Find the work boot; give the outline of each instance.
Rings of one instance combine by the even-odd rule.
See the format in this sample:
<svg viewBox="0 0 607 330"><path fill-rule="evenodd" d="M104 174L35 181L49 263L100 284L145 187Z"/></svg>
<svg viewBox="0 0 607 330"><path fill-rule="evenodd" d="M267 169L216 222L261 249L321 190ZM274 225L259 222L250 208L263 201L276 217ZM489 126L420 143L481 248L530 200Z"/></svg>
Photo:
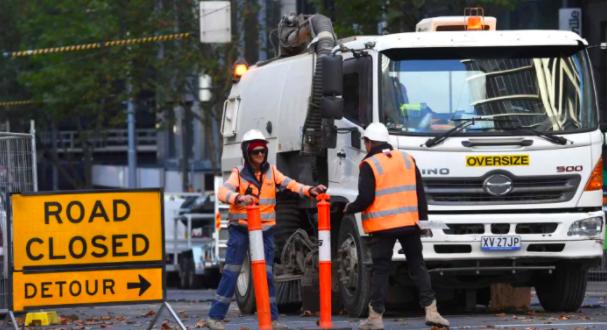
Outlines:
<svg viewBox="0 0 607 330"><path fill-rule="evenodd" d="M284 324L276 320L272 321L272 329L275 330L288 330L289 328Z"/></svg>
<svg viewBox="0 0 607 330"><path fill-rule="evenodd" d="M430 305L425 307L425 320L426 325L433 326L440 326L448 328L450 324L449 321L442 317L439 313L437 309L436 300L433 300L433 301Z"/></svg>
<svg viewBox="0 0 607 330"><path fill-rule="evenodd" d="M360 322L359 327L360 330L379 330L384 329L384 326L382 317L382 313L380 313L376 312L372 307L370 303L369 306L369 314L367 319Z"/></svg>
<svg viewBox="0 0 607 330"><path fill-rule="evenodd" d="M217 320L210 318L209 317L206 321L206 327L207 327L211 330L224 330L225 328L224 324L222 320Z"/></svg>

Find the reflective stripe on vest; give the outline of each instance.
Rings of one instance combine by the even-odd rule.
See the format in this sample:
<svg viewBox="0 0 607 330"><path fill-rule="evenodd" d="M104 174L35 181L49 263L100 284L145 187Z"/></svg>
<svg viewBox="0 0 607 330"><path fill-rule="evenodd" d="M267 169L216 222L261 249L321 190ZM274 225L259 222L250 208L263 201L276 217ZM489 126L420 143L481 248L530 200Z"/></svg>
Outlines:
<svg viewBox="0 0 607 330"><path fill-rule="evenodd" d="M372 156L364 160L371 168L373 172L375 180L375 198L373 202L366 210L362 212L363 228L368 233L409 226L414 226L419 219L417 206L416 175L413 160L408 154L393 150L389 153L390 157L382 152Z"/></svg>
<svg viewBox="0 0 607 330"><path fill-rule="evenodd" d="M234 192L237 190L237 187L236 187L230 183L228 182L224 182L224 187L225 187L231 191Z"/></svg>
<svg viewBox="0 0 607 330"><path fill-rule="evenodd" d="M260 208L260 215L263 228L265 229L274 225L275 224L276 186L273 176L273 167L271 164L262 177L263 181L261 184L261 192L259 192L257 187L243 178L239 177L240 182L239 187L235 187L235 190L243 196L249 186L252 190L254 195L258 197L258 201ZM238 205L231 205L229 210L228 219L232 224L247 226L247 216L246 207ZM239 168L239 174L243 169Z"/></svg>

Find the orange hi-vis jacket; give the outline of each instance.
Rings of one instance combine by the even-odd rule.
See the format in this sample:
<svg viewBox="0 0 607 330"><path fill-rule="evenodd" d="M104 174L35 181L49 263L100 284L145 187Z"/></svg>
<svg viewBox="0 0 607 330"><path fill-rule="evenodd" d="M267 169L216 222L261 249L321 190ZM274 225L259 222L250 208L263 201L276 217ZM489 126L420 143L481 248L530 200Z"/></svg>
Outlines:
<svg viewBox="0 0 607 330"><path fill-rule="evenodd" d="M298 194L302 197L309 196L310 186L301 184L283 174L274 166L270 165L264 174L256 173L257 176L261 175L261 190L260 192L256 184L248 181L241 175L243 167L234 168L229 177L219 189L218 193L218 197L222 202L230 204L229 213L228 217L230 224L235 224L247 226L247 215L246 206L239 205L235 202L238 195L245 195L245 193L250 187L251 195L257 197L260 208L261 218L263 229L267 229L275 224L275 218L276 192L277 188L281 189L287 189Z"/></svg>
<svg viewBox="0 0 607 330"><path fill-rule="evenodd" d="M376 154L364 160L372 169L375 180L375 198L373 202L362 214L362 221L365 232L369 233L402 227L415 226L419 220L416 186L416 172L413 158L396 150L387 151Z"/></svg>

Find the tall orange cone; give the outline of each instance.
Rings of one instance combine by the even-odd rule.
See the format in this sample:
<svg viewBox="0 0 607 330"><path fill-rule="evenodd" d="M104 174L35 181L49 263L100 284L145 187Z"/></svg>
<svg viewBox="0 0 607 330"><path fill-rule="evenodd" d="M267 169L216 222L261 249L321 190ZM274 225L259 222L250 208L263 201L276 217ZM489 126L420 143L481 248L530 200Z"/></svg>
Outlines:
<svg viewBox="0 0 607 330"><path fill-rule="evenodd" d="M267 280L262 228L259 205L247 206L250 253L251 268L255 293L259 330L272 330L272 325L268 284Z"/></svg>
<svg viewBox="0 0 607 330"><path fill-rule="evenodd" d="M332 285L331 266L331 244L330 221L330 210L329 195L325 194L321 194L317 195L318 221L319 261L319 280L320 302L320 313L319 328L332 328L332 321L331 317L332 313L331 306Z"/></svg>
<svg viewBox="0 0 607 330"><path fill-rule="evenodd" d="M330 202L329 204L330 196L326 194L319 194L317 197L318 219L319 264L319 282L320 304L320 318L317 323L318 328L305 328L302 330L315 330L319 329L328 330L351 330L350 326L334 326L332 320L332 276L331 253Z"/></svg>

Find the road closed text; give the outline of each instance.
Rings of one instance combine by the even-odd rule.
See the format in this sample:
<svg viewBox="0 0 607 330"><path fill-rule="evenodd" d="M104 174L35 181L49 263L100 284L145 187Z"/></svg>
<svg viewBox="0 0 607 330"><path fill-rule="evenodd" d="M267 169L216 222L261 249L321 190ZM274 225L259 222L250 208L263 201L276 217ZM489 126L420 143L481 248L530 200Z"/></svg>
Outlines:
<svg viewBox="0 0 607 330"><path fill-rule="evenodd" d="M67 241L62 241L57 238L51 237L44 238L40 237L34 237L29 239L26 244L26 256L31 261L36 261L45 258L53 260L59 260L68 258L77 259L81 259L87 256L94 258L103 258L109 256L115 258L119 258L145 255L149 250L149 240L145 235L136 233L131 235L125 234L114 234L110 236L100 235L96 235L90 238L81 236L73 236Z"/></svg>
<svg viewBox="0 0 607 330"><path fill-rule="evenodd" d="M93 193L73 194L25 195L13 196L13 212L15 269L20 271L24 267L38 267L85 264L123 263L127 262L162 261L162 229L160 192L138 192Z"/></svg>

